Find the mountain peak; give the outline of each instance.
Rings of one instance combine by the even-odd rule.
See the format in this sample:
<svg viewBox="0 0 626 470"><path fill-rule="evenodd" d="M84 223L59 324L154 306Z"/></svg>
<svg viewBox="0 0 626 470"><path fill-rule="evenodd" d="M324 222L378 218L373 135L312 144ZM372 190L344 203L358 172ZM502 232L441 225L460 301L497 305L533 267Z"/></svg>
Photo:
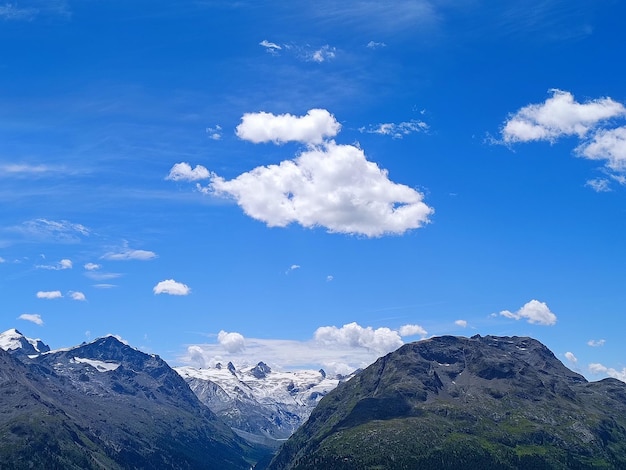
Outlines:
<svg viewBox="0 0 626 470"><path fill-rule="evenodd" d="M14 328L12 328L0 334L0 348L5 350L14 354L35 355L45 352L50 351L50 348L39 339L34 339L24 336L21 332Z"/></svg>
<svg viewBox="0 0 626 470"><path fill-rule="evenodd" d="M268 365L263 362L259 362L255 367L250 370L251 374L258 379L266 378L267 374L271 373L271 369Z"/></svg>

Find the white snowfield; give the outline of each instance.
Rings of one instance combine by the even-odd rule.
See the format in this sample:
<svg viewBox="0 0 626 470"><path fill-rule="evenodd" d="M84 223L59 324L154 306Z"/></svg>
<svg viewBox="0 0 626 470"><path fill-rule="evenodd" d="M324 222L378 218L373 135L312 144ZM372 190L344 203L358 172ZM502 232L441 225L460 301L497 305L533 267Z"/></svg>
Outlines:
<svg viewBox="0 0 626 470"><path fill-rule="evenodd" d="M6 351L10 351L23 348L28 344L31 345L35 352L39 353L44 352L41 347L45 347L44 343L39 339L34 339L28 338L21 334L17 329L13 328L0 333L0 348Z"/></svg>
<svg viewBox="0 0 626 470"><path fill-rule="evenodd" d="M204 403L236 431L277 440L288 438L308 417L322 397L335 388L342 381L348 379L343 377L327 377L323 371L307 370L299 370L288 372L272 370L262 362L254 366L237 368L230 363L226 366L219 364L209 368L179 367L175 369L186 381L200 399Z"/></svg>
<svg viewBox="0 0 626 470"><path fill-rule="evenodd" d="M109 372L117 369L121 364L114 362L107 362L85 358L74 357L74 358L70 360L70 363L82 363L87 364L91 366L100 372Z"/></svg>

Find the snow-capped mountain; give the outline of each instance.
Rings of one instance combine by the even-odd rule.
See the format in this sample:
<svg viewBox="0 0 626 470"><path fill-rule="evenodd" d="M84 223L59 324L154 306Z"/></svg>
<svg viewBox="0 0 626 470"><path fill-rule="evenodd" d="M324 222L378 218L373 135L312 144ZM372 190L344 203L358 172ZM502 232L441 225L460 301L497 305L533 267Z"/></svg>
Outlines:
<svg viewBox="0 0 626 470"><path fill-rule="evenodd" d="M0 333L0 348L13 354L34 355L50 351L50 348L39 339L34 339L28 338L16 329L13 328Z"/></svg>
<svg viewBox="0 0 626 470"><path fill-rule="evenodd" d="M254 442L274 443L287 438L307 419L321 398L349 377L328 377L323 370L299 370L291 372L275 371L261 361L255 366L236 368L230 361L225 367L221 364L208 368L180 367L175 369L186 381L201 401L243 437Z"/></svg>

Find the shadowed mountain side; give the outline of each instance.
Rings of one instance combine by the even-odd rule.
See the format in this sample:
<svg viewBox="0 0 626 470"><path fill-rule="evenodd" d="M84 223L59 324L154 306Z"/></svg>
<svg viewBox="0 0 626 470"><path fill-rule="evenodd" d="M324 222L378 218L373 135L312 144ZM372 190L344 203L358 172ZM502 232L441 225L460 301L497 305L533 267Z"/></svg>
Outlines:
<svg viewBox="0 0 626 470"><path fill-rule="evenodd" d="M478 336L468 338L445 336L409 344L381 358L365 370L324 397L309 419L284 445L269 467L274 470L326 468L341 469L557 469L626 468L626 384L611 378L590 384L584 377L566 368L544 345L530 338Z"/></svg>
<svg viewBox="0 0 626 470"><path fill-rule="evenodd" d="M122 343L113 337L107 337L69 350L57 351L21 360L0 349L0 460L2 468L91 469L101 468L246 469L259 457L252 448L239 438L205 406L201 404L183 380L158 356L145 354Z"/></svg>

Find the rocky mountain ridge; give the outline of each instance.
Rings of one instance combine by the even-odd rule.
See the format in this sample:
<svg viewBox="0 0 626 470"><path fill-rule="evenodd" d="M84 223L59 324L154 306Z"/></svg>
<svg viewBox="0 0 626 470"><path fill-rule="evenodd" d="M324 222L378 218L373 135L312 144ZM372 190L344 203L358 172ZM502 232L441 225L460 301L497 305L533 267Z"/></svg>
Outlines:
<svg viewBox="0 0 626 470"><path fill-rule="evenodd" d="M199 468L249 469L262 455L239 437L199 400L180 376L156 355L149 355L130 347L111 335L73 348L28 355L16 349L0 350L0 412L3 418L0 424L0 460L3 468L73 468L80 469L111 468Z"/></svg>
<svg viewBox="0 0 626 470"><path fill-rule="evenodd" d="M408 344L381 358L351 380L340 385L321 400L307 421L284 445L269 467L273 470L326 468L343 469L375 468L448 469L626 469L626 384L615 379L592 382L565 367L548 348L532 338L480 336L469 338L445 336Z"/></svg>

